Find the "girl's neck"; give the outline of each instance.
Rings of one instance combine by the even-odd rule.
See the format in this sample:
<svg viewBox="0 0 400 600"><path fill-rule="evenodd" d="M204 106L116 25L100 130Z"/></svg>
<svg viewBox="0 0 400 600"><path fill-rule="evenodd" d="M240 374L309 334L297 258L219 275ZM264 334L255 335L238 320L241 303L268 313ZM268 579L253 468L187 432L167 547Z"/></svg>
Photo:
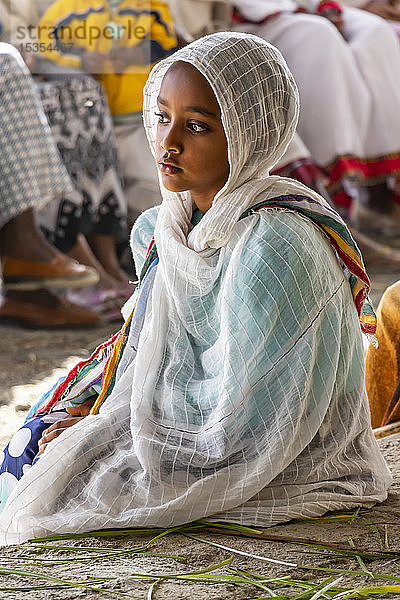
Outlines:
<svg viewBox="0 0 400 600"><path fill-rule="evenodd" d="M214 193L210 194L195 194L191 193L192 199L195 204L200 211L204 214L205 213L211 208L215 195Z"/></svg>

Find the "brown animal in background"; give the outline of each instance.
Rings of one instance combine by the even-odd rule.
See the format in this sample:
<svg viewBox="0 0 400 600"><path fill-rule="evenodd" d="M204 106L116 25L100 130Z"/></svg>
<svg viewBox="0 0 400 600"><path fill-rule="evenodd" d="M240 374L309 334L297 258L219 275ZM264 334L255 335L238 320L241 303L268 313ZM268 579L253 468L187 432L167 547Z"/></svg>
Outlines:
<svg viewBox="0 0 400 600"><path fill-rule="evenodd" d="M386 425L392 422L400 420L400 280L386 289L377 309L378 325L376 336L380 347L375 348L370 344L366 358L366 385L371 411L372 428Z"/></svg>

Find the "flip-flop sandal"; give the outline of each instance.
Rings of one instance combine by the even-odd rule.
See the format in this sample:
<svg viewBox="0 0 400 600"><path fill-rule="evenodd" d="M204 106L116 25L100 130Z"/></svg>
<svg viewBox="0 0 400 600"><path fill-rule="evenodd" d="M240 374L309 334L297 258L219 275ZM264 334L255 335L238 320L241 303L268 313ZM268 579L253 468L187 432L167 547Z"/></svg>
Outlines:
<svg viewBox="0 0 400 600"><path fill-rule="evenodd" d="M100 289L92 288L91 290L83 289L79 291L71 291L68 295L69 300L96 312L101 312L112 307L117 308L121 307L121 301L119 289L109 288L111 289Z"/></svg>
<svg viewBox="0 0 400 600"><path fill-rule="evenodd" d="M70 300L87 308L98 314L104 321L111 322L122 321L123 319L121 312L121 308L131 296L135 288L131 285L127 285L121 289L115 288L83 290L76 292L70 292L68 296Z"/></svg>

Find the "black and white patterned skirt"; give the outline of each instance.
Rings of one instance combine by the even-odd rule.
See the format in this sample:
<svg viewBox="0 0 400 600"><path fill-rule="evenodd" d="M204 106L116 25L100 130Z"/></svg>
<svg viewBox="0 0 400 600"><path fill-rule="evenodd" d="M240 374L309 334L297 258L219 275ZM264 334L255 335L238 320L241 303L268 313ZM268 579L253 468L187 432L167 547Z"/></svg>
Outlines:
<svg viewBox="0 0 400 600"><path fill-rule="evenodd" d="M73 247L79 234L99 233L112 235L118 243L127 235L126 222L127 210L118 163L117 150L113 124L104 90L100 83L91 77L83 74L78 74L67 79L57 81L38 83L42 104L64 164L76 189L71 193L65 194L62 199L47 206L40 214L40 223L48 237L64 253Z"/></svg>

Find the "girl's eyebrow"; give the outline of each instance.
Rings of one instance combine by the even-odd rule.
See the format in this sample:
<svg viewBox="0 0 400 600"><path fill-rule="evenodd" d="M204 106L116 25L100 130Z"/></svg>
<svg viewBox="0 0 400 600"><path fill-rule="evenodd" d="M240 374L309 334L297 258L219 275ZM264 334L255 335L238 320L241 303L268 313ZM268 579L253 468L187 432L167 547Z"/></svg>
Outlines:
<svg viewBox="0 0 400 600"><path fill-rule="evenodd" d="M185 112L192 112L215 118L218 118L218 115L214 113L203 107L195 106L189 106L185 107ZM159 96L157 100L158 103L167 107L169 106L167 101L161 97Z"/></svg>

